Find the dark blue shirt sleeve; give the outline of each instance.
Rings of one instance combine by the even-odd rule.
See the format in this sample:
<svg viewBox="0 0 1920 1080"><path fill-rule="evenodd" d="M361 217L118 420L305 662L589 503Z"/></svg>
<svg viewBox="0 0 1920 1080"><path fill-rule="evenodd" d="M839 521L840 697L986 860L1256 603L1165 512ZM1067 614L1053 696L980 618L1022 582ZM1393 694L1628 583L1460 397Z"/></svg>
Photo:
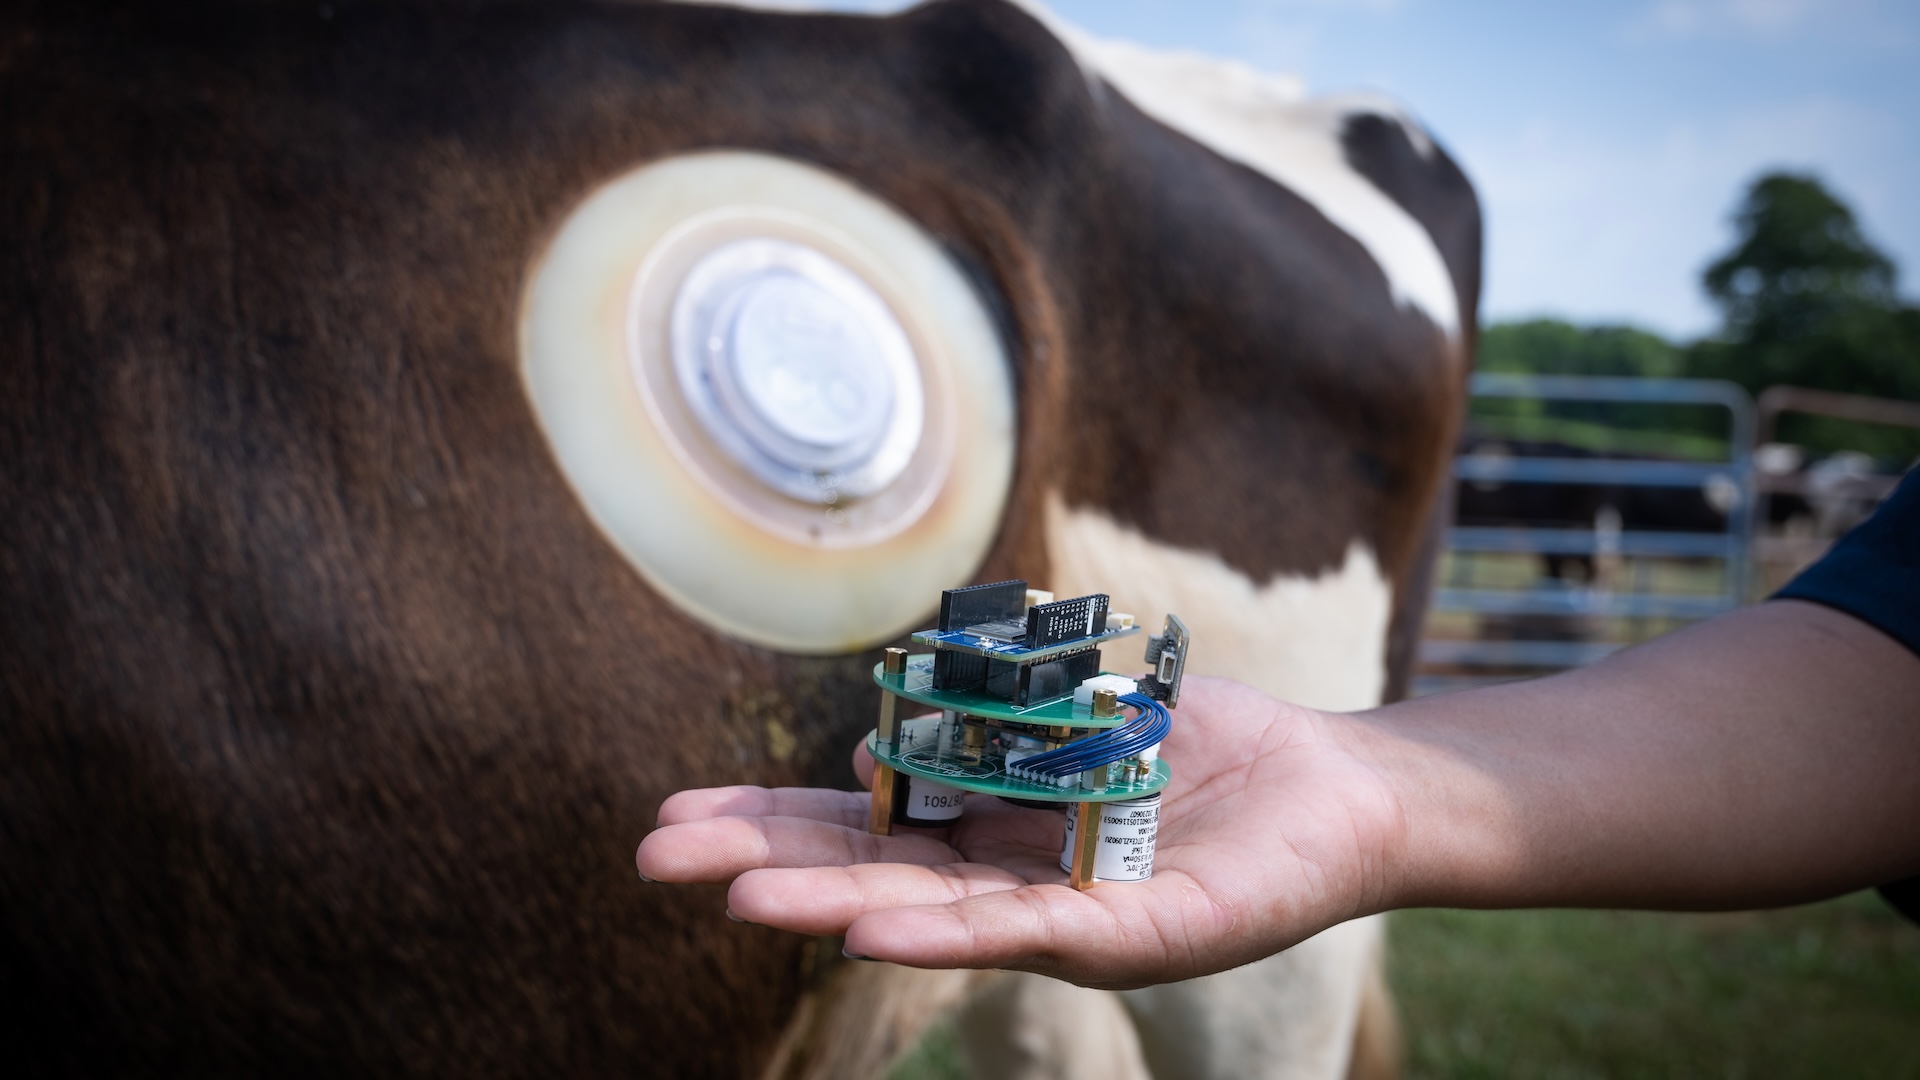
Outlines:
<svg viewBox="0 0 1920 1080"><path fill-rule="evenodd" d="M1920 655L1920 468L1909 472L1892 496L1867 520L1845 535L1826 555L1780 590L1775 597L1811 601L1845 612L1872 625Z"/></svg>
<svg viewBox="0 0 1920 1080"><path fill-rule="evenodd" d="M1920 467L1910 471L1893 495L1866 521L1845 535L1825 556L1793 580L1775 596L1821 603L1869 623L1920 655ZM1920 877L1881 886L1882 896L1908 917L1920 923Z"/></svg>

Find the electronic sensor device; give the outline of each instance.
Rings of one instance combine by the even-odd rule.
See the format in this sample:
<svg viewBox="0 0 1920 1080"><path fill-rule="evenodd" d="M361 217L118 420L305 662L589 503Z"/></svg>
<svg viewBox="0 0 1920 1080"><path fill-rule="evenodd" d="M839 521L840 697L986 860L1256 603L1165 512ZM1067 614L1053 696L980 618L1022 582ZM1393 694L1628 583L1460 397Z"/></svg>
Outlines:
<svg viewBox="0 0 1920 1080"><path fill-rule="evenodd" d="M868 740L876 767L868 831L884 835L896 824L939 827L962 817L966 793L997 796L1018 804L1068 810L1061 864L1076 889L1101 881L1141 881L1151 876L1161 794L1172 774L1157 752L1171 725L1191 640L1180 618L1168 614L1162 633L1149 636L1145 653L1151 671L1137 678L1101 672L1099 646L1142 632L1131 615L1111 611L1106 593L1063 600L1014 580L944 591L937 627L911 635L914 642L932 647L929 654L889 648L873 675L882 692L878 727ZM900 700L940 710L938 716L902 719Z"/></svg>

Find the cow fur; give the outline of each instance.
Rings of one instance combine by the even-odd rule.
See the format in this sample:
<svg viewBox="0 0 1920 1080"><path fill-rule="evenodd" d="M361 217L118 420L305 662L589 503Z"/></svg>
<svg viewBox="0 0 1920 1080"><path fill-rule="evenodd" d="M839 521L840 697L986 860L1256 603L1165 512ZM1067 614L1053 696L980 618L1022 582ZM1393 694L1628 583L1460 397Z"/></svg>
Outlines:
<svg viewBox="0 0 1920 1080"><path fill-rule="evenodd" d="M844 752L872 720L871 655L795 658L729 641L667 603L624 564L573 498L535 424L518 377L514 320L529 264L567 210L608 177L664 155L711 147L750 147L813 162L864 185L940 237L996 310L1016 363L1022 436L1014 495L981 577L1049 577L1043 506L1053 493L1171 546L1211 553L1253 581L1326 572L1362 542L1391 584L1402 639L1421 601L1426 540L1471 345L1396 303L1367 251L1296 195L1093 89L1065 49L1026 13L993 0L946 0L885 20L612 2L74 2L12 4L0 16L0 728L0 1032L16 1075L397 1073L738 1076L814 1054L787 1021L840 968L834 946L725 921L720 890L639 883L626 860L671 790L718 783L851 785ZM1478 268L1478 210L1451 161L1415 155L1405 134L1355 123L1348 151L1446 250L1469 328ZM1399 640L1386 678L1401 687L1409 653Z"/></svg>

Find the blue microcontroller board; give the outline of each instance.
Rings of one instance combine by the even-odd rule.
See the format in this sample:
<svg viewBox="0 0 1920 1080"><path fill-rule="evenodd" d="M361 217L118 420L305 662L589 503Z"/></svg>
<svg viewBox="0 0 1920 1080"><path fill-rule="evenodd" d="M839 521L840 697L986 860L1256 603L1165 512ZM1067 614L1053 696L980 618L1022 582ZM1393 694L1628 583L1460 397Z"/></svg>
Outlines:
<svg viewBox="0 0 1920 1080"><path fill-rule="evenodd" d="M930 629L913 634L910 640L936 648L971 654L1018 664L1029 664L1055 656L1081 650L1137 634L1142 629L1136 625L1123 628L1101 631L1053 644L1029 649L1020 641L1009 641L979 633L972 627L948 631Z"/></svg>

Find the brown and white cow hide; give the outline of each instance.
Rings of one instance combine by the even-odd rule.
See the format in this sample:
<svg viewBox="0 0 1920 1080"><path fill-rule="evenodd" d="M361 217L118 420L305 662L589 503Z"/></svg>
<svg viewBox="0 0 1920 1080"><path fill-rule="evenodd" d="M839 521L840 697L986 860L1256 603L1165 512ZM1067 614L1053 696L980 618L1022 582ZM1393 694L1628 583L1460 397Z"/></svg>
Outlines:
<svg viewBox="0 0 1920 1080"><path fill-rule="evenodd" d="M1299 103L1249 78L1078 38L1000 0L944 0L889 18L778 14L675 3L74 1L13 4L0 14L0 880L0 1034L14 1075L194 1074L727 1075L869 1064L975 979L839 963L835 946L727 922L721 891L636 882L628 858L667 793L699 784L851 784L845 752L871 722L873 653L785 654L718 631L638 575L569 485L522 384L518 317L535 261L571 211L607 181L650 162L719 147L775 154L845 178L935 236L995 318L1011 363L1019 429L1011 491L975 580L1022 576L1064 592L1101 588L1144 617L1175 609L1195 626L1196 666L1324 707L1361 707L1404 688L1478 294L1479 217L1470 186L1444 153L1390 110L1366 102ZM1221 1072L1267 1044L1246 1035L1312 1003L1298 1075L1341 1069L1377 933L1361 923L1249 970L1122 998L1153 1068ZM1203 1032L1186 1059L1169 1058L1156 1031Z"/></svg>

